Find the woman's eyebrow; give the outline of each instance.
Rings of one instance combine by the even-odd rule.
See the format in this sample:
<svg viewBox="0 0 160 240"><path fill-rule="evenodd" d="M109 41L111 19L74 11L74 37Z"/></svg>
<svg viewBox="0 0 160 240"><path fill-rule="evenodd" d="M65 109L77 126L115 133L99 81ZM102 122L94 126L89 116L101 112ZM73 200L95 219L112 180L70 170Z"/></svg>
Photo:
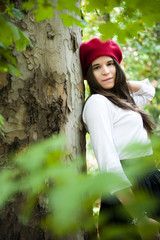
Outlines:
<svg viewBox="0 0 160 240"><path fill-rule="evenodd" d="M93 65L91 66L93 67L101 65L99 64L101 63L97 63ZM111 59L112 60L108 60L107 63L113 63L113 60Z"/></svg>
<svg viewBox="0 0 160 240"><path fill-rule="evenodd" d="M108 60L107 63L113 62L113 60Z"/></svg>
<svg viewBox="0 0 160 240"><path fill-rule="evenodd" d="M91 66L93 67L101 65L98 63L93 65Z"/></svg>

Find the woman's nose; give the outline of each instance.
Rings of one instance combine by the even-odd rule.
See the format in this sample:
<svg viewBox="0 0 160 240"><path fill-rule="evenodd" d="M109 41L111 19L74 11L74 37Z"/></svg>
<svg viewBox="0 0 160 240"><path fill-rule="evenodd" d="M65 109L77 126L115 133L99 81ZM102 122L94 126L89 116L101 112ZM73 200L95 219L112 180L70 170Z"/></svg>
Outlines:
<svg viewBox="0 0 160 240"><path fill-rule="evenodd" d="M102 74L108 74L109 72L108 66L103 66L102 70Z"/></svg>

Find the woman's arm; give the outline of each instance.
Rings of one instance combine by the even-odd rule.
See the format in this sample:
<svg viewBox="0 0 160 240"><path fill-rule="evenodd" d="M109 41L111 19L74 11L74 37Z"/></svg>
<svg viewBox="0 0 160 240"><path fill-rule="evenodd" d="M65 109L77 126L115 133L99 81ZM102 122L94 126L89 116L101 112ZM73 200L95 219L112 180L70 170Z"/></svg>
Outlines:
<svg viewBox="0 0 160 240"><path fill-rule="evenodd" d="M148 104L153 98L155 94L155 83L150 83L148 79L144 79L143 81L128 81L128 86L135 103L139 108L142 108Z"/></svg>
<svg viewBox="0 0 160 240"><path fill-rule="evenodd" d="M126 82L128 83L129 90L132 92L136 92L140 90L142 88L143 84L143 82L141 81L130 81ZM157 87L158 83L157 80L153 80L151 83L151 84L154 88Z"/></svg>
<svg viewBox="0 0 160 240"><path fill-rule="evenodd" d="M136 92L142 88L143 84L141 81L128 81L128 86L130 91L132 92Z"/></svg>
<svg viewBox="0 0 160 240"><path fill-rule="evenodd" d="M120 201L127 210L133 219L139 219L137 222L137 227L142 240L153 240L155 239L160 240L160 234L159 232L160 226L159 222L155 221L154 219L150 218L145 215L143 215L143 212L139 213L135 207L137 203L137 202L136 198L131 189L132 188L128 188L120 191L116 193L115 194Z"/></svg>

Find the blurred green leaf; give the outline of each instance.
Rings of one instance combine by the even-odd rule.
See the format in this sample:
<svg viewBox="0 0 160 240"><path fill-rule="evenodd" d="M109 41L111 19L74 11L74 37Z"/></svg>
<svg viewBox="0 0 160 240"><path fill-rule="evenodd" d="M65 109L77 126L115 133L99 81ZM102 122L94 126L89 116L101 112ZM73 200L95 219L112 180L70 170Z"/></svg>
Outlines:
<svg viewBox="0 0 160 240"><path fill-rule="evenodd" d="M13 38L14 39L15 45L17 49L17 50L22 51L24 51L28 45L32 46L32 45L29 39L26 35L27 34L23 33L20 29L18 29L18 33L17 37L15 34Z"/></svg>
<svg viewBox="0 0 160 240"><path fill-rule="evenodd" d="M0 71L3 72L8 72L16 76L20 76L20 73L17 68L10 64L3 61L0 61Z"/></svg>
<svg viewBox="0 0 160 240"><path fill-rule="evenodd" d="M93 11L97 9L104 10L106 6L107 6L109 1L102 0L98 1L92 0L88 0L90 1L86 1L86 10L89 12Z"/></svg>
<svg viewBox="0 0 160 240"><path fill-rule="evenodd" d="M52 18L53 16L54 10L53 12L53 7L50 5L42 6L44 5L39 5L39 7L31 12L34 14L35 14L35 18L37 22L43 21L47 19L48 18Z"/></svg>
<svg viewBox="0 0 160 240"><path fill-rule="evenodd" d="M0 34L0 39L2 43L8 47L11 45L12 45L12 41L13 35L12 26L15 26L9 22L5 19L1 13L0 14L0 28L4 30L2 31L1 29Z"/></svg>
<svg viewBox="0 0 160 240"><path fill-rule="evenodd" d="M12 50L11 45L12 47L14 43L15 45L15 47L20 51L25 50L27 45L28 45L32 46L30 41L28 37L14 24L9 21L1 12L0 14L0 29L1 27L0 36L0 54L1 58L0 63L1 61L0 70L0 71L4 72L8 72L7 71L12 74L18 76L20 76L20 72L15 68L17 67L16 60L13 56L12 54Z"/></svg>
<svg viewBox="0 0 160 240"><path fill-rule="evenodd" d="M71 12L74 12L78 15L82 14L80 13L80 9L76 6L77 2L77 0L68 1L64 0L59 0L57 4L56 9L59 11L63 11L65 9L69 11L69 15Z"/></svg>
<svg viewBox="0 0 160 240"><path fill-rule="evenodd" d="M9 169L3 169L5 170L1 170L0 175L1 194L0 201L0 208L1 210L9 199L10 201L10 197L14 195L15 194L17 190L17 186L15 182L14 183L14 178L16 174L16 171L12 169L13 170Z"/></svg>
<svg viewBox="0 0 160 240"><path fill-rule="evenodd" d="M4 169L0 173L0 182L3 186L2 190L4 195L0 202L1 207L3 207L9 199L14 200L13 196L18 192L22 192L24 196L23 210L20 215L20 219L25 223L29 220L39 199L41 199L41 203L46 211L46 215L43 221L43 228L49 228L56 235L60 235L69 234L74 232L81 228L85 229L89 228L95 224L91 215L89 215L88 210L95 200L103 195L107 195L114 189L118 187L123 188L125 184L120 175L111 173L99 173L95 175L88 175L78 172L75 166L72 162L65 162L65 157L67 153L65 149L65 142L63 136L54 136L31 146L27 149L15 156L12 164L12 168ZM145 206L150 212L156 202L148 197L137 192L136 196L138 200L132 206L138 213ZM143 161L136 163L134 160L134 166L131 161L126 167L128 168L127 174L131 177L141 174L150 166L147 162ZM153 143L156 142L156 151L160 152L157 141L159 142L159 138L155 137Z"/></svg>
<svg viewBox="0 0 160 240"><path fill-rule="evenodd" d="M6 59L11 63L16 66L16 59L11 55L11 51L4 46L4 45L0 43L0 55L4 57Z"/></svg>
<svg viewBox="0 0 160 240"><path fill-rule="evenodd" d="M13 14L17 19L22 20L24 16L24 15L21 10L17 9L18 8L13 8L12 12Z"/></svg>
<svg viewBox="0 0 160 240"><path fill-rule="evenodd" d="M97 1L92 0L90 1L87 0L82 2L82 10L84 18L90 25L91 29L93 24L93 32L97 28L102 35L102 38L112 38L115 34L117 37L119 42L124 43L127 39L131 39L137 35L139 31L144 31L144 25L152 26L160 21L160 17L159 12L160 2L155 0L151 5L149 1L144 2L137 0L133 3L129 0L121 1L122 0L106 1L103 0ZM95 31L95 35L99 31ZM155 5L157 7L154 7L154 3ZM85 30L88 31L90 30Z"/></svg>
<svg viewBox="0 0 160 240"><path fill-rule="evenodd" d="M103 39L113 38L114 36L114 35L118 34L119 28L118 28L116 23L108 22L105 24L103 24L99 26L99 31L102 35L102 39L105 40Z"/></svg>
<svg viewBox="0 0 160 240"><path fill-rule="evenodd" d="M4 119L2 115L0 113L0 134L4 137L3 127L4 123Z"/></svg>
<svg viewBox="0 0 160 240"><path fill-rule="evenodd" d="M26 10L27 11L28 11L35 7L36 2L34 1L36 0L29 0L29 1L22 3L22 8Z"/></svg>
<svg viewBox="0 0 160 240"><path fill-rule="evenodd" d="M86 26L86 22L82 20L79 20L67 14L63 13L59 15L62 20L63 20L63 24L67 27L71 26L72 25L77 25L82 27Z"/></svg>
<svg viewBox="0 0 160 240"><path fill-rule="evenodd" d="M57 157L57 151L62 151L64 147L65 142L64 137L60 136L54 136L51 138L47 139L44 141L40 142L35 145L31 146L25 153L25 155L23 152L16 156L15 162L20 166L27 170L31 171L46 165L43 164L46 164L46 156L48 156L50 154L55 152ZM59 162L61 157L62 157L62 154L58 155L59 159L55 159L53 153L52 164Z"/></svg>

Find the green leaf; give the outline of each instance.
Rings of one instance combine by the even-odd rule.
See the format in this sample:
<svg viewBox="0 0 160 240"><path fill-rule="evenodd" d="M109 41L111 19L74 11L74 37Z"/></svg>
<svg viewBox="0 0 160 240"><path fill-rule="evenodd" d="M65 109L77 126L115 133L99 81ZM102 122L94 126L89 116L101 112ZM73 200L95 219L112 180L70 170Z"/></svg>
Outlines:
<svg viewBox="0 0 160 240"><path fill-rule="evenodd" d="M53 16L54 11L52 6L48 5L50 6L45 5L47 6L39 5L38 9L36 9L33 11L32 12L34 15L35 13L35 18L37 22L43 21L47 19L48 18L52 18Z"/></svg>
<svg viewBox="0 0 160 240"><path fill-rule="evenodd" d="M0 125L3 125L4 123L4 119L2 115L0 113Z"/></svg>
<svg viewBox="0 0 160 240"><path fill-rule="evenodd" d="M12 54L10 50L6 49L4 49L0 47L0 55L4 57L6 60L16 66L16 61L15 57L12 56L11 54Z"/></svg>
<svg viewBox="0 0 160 240"><path fill-rule="evenodd" d="M18 76L22 75L21 74L17 68L10 64L7 64L8 70L8 72L12 74L13 75Z"/></svg>
<svg viewBox="0 0 160 240"><path fill-rule="evenodd" d="M25 1L22 5L22 8L26 10L27 11L28 11L34 8L36 4L35 1L36 0L31 0L26 2Z"/></svg>
<svg viewBox="0 0 160 240"><path fill-rule="evenodd" d="M4 119L2 115L0 113L0 134L4 137L3 127L4 123Z"/></svg>
<svg viewBox="0 0 160 240"><path fill-rule="evenodd" d="M110 12L115 8L121 7L121 1L117 0L113 0L111 1L107 1L106 6L107 13L108 12Z"/></svg>
<svg viewBox="0 0 160 240"><path fill-rule="evenodd" d="M12 27L10 26L12 26L0 13L0 39L2 43L8 47L11 45L12 45L12 39L13 35L12 31Z"/></svg>
<svg viewBox="0 0 160 240"><path fill-rule="evenodd" d="M124 182L122 181L120 177L114 174L104 173L99 174L95 176L90 176L78 174L68 171L68 174L65 175L66 177L65 181L62 182L61 185L56 184L54 188L50 191L48 196L49 198L49 202L52 214L52 227L57 234L63 234L73 230L73 228L78 228L80 219L85 222L83 215L86 210L86 207L91 204L91 200L95 199L96 200L102 193L105 194L116 187L118 182L119 186L124 186ZM80 222L82 225L86 226L84 222ZM67 174L67 168L65 172ZM61 178L59 175L59 179Z"/></svg>
<svg viewBox="0 0 160 240"><path fill-rule="evenodd" d="M8 72L12 74L12 75L19 76L21 75L18 69L12 65L1 60L0 63L0 71L4 72Z"/></svg>
<svg viewBox="0 0 160 240"><path fill-rule="evenodd" d="M24 153L17 156L15 162L27 170L31 170L36 169L42 166L46 160L45 161L45 157L48 153L48 155L52 153L56 153L56 158L57 156L57 151L61 151L65 143L64 137L62 136L55 136L40 142L32 146ZM53 158L52 157L52 162L57 162L57 159ZM60 154L59 157L61 156Z"/></svg>
<svg viewBox="0 0 160 240"><path fill-rule="evenodd" d="M23 19L24 15L19 9L15 8L13 8L12 12L15 17L20 20Z"/></svg>
<svg viewBox="0 0 160 240"><path fill-rule="evenodd" d="M86 26L87 23L84 21L80 19L80 20L77 19L72 16L71 16L67 14L63 14L65 13L61 14L60 13L60 17L63 21L63 24L67 27L74 25L81 26L82 27Z"/></svg>
<svg viewBox="0 0 160 240"><path fill-rule="evenodd" d="M86 10L89 12L95 11L97 9L104 10L107 4L107 1L103 0L96 1L94 0L88 0L90 1L85 1L87 2L86 6Z"/></svg>
<svg viewBox="0 0 160 240"><path fill-rule="evenodd" d="M13 180L14 175L15 177L15 172L16 171L12 170L13 171L5 169L4 170L0 172L0 183L1 189L0 206L1 210L2 208L9 199L9 197L13 195L16 191L16 185L14 181Z"/></svg>
<svg viewBox="0 0 160 240"><path fill-rule="evenodd" d="M13 43L13 39L15 42L15 44L18 50L25 50L26 46L31 44L27 36L15 25L7 20L1 15L0 16L0 35L1 43L5 45L7 47L11 46Z"/></svg>
<svg viewBox="0 0 160 240"><path fill-rule="evenodd" d="M113 23L108 21L106 24L101 24L99 27L99 31L102 35L102 39L104 40L110 38L112 38L119 33L119 28L117 27L117 23Z"/></svg>
<svg viewBox="0 0 160 240"><path fill-rule="evenodd" d="M58 11L62 11L62 10L66 9L70 12L74 12L78 15L81 15L80 10L76 5L77 4L77 0L68 1L64 0L59 0L56 8Z"/></svg>
<svg viewBox="0 0 160 240"><path fill-rule="evenodd" d="M6 50L7 48L1 41L0 43L0 48L2 48Z"/></svg>
<svg viewBox="0 0 160 240"><path fill-rule="evenodd" d="M18 30L18 36L14 36L14 40L16 48L20 51L24 51L25 50L27 45L33 46L32 45L29 39L24 32L22 32L19 28Z"/></svg>
<svg viewBox="0 0 160 240"><path fill-rule="evenodd" d="M152 27L157 21L157 23L160 22L160 17L159 13L155 14L154 14L150 12L146 12L148 13L143 13L142 17L142 21L146 23L144 24L147 24L147 26Z"/></svg>

